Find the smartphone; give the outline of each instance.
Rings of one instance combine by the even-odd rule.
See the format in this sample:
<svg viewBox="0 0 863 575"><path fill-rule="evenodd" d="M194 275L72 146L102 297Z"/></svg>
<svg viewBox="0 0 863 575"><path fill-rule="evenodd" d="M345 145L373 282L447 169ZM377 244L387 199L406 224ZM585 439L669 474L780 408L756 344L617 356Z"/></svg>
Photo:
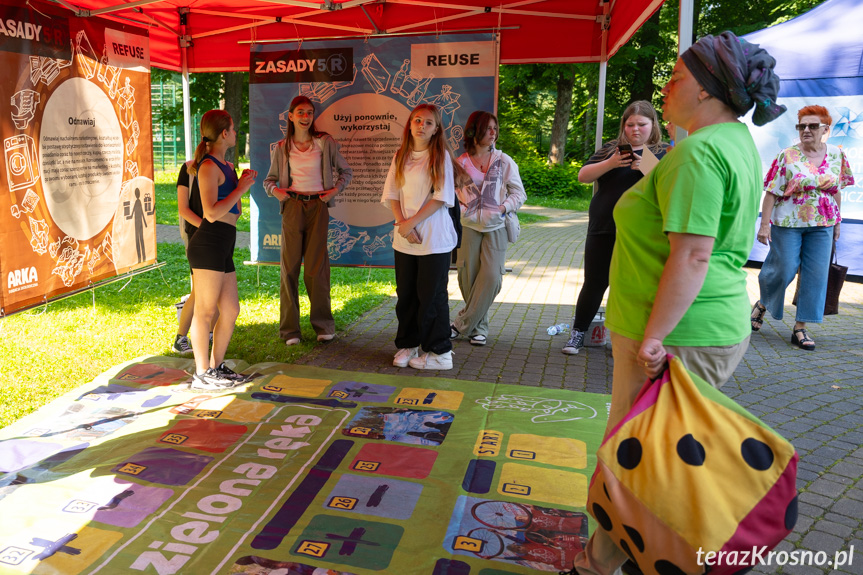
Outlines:
<svg viewBox="0 0 863 575"><path fill-rule="evenodd" d="M633 153L633 149L631 145L632 144L618 144L617 148L618 148L619 153L622 155L630 155Z"/></svg>

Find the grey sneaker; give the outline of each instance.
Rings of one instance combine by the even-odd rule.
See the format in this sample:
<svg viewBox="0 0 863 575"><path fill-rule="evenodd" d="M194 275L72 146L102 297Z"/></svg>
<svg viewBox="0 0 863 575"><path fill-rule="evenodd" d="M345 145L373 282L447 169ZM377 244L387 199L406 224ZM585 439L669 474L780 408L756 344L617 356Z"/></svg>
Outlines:
<svg viewBox="0 0 863 575"><path fill-rule="evenodd" d="M572 330L569 340L562 349L562 353L569 355L574 355L579 353L584 346L584 341L585 333L577 330Z"/></svg>
<svg viewBox="0 0 863 575"><path fill-rule="evenodd" d="M201 391L222 391L230 389L238 385L240 383L223 377L213 368L209 368L203 374L195 374L190 385L190 390Z"/></svg>
<svg viewBox="0 0 863 575"><path fill-rule="evenodd" d="M226 366L225 362L223 362L214 370L221 378L237 382L246 382L246 376L235 372Z"/></svg>
<svg viewBox="0 0 863 575"><path fill-rule="evenodd" d="M193 351L189 340L187 336L178 334L172 347L172 351L179 354L184 355L188 355Z"/></svg>

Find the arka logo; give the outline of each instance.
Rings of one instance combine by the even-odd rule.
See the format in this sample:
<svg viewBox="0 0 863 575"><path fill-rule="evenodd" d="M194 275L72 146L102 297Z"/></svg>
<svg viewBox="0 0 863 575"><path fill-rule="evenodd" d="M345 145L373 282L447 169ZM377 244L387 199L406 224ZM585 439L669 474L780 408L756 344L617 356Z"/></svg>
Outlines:
<svg viewBox="0 0 863 575"><path fill-rule="evenodd" d="M9 273L7 277L7 288L10 289L25 285L38 283L38 275L35 267L31 267L27 268L22 268Z"/></svg>
<svg viewBox="0 0 863 575"><path fill-rule="evenodd" d="M265 234L263 238L263 246L267 246L280 247L281 245L281 234Z"/></svg>

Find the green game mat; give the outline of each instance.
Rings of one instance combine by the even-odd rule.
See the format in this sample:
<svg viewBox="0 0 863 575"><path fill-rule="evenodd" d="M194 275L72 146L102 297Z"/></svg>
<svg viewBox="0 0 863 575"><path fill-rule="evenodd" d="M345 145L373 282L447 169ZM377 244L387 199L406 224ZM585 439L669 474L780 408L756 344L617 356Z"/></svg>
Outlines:
<svg viewBox="0 0 863 575"><path fill-rule="evenodd" d="M588 537L587 490L607 418L609 396L569 391L448 379L389 376L271 363L233 365L250 380L219 395L188 390L192 360L151 356L120 365L1 431L0 435L0 574L207 574L312 575L335 574L499 575L567 570Z"/></svg>

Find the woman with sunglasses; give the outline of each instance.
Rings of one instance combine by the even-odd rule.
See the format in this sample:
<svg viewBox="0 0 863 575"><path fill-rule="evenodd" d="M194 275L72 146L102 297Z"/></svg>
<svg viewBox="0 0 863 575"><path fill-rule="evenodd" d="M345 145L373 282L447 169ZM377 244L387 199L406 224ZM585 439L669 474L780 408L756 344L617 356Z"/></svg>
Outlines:
<svg viewBox="0 0 863 575"><path fill-rule="evenodd" d="M840 224L841 189L854 183L852 171L842 149L825 142L832 120L826 108L813 104L799 110L797 128L801 142L782 151L773 162L765 180L765 194L762 205L762 218L756 239L770 248L759 275L760 298L753 306L750 318L752 330L757 331L761 328L766 310L777 320L782 320L786 289L800 268L800 276L796 320L790 342L804 350L815 350L815 341L806 331L806 323L822 323L826 296L828 272L832 246L839 236Z"/></svg>

